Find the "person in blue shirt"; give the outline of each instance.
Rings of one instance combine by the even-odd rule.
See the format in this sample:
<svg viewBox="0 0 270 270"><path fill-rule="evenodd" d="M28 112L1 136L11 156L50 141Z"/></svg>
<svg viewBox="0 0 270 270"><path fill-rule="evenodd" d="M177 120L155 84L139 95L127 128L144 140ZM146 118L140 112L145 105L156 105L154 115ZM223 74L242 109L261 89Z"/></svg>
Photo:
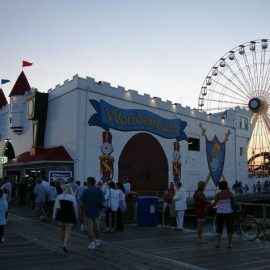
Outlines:
<svg viewBox="0 0 270 270"><path fill-rule="evenodd" d="M43 179L39 178L37 179L37 183L34 189L35 201L35 208L37 217L41 220L45 220L46 218L45 208L46 196L46 187L42 184L42 180Z"/></svg>
<svg viewBox="0 0 270 270"><path fill-rule="evenodd" d="M101 244L99 239L100 233L100 211L104 201L103 193L102 192L99 188L95 186L96 181L94 177L89 177L88 176L87 181L88 188L85 190L83 192L80 199L82 208L84 209L85 221L85 222L87 226L87 231L88 237L90 242L88 248L90 249L94 249Z"/></svg>
<svg viewBox="0 0 270 270"><path fill-rule="evenodd" d="M8 210L8 204L6 198L3 194L3 190L1 188L0 191L0 243L3 243L4 241L4 225L6 225L6 214Z"/></svg>

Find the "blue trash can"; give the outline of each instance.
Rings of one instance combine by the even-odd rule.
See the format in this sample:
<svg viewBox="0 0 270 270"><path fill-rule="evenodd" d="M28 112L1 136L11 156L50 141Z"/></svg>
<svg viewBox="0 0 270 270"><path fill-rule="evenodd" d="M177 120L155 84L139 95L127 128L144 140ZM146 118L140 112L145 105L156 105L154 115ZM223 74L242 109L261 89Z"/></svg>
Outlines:
<svg viewBox="0 0 270 270"><path fill-rule="evenodd" d="M137 197L137 212L136 217L138 226L157 226L159 222L158 202L158 197L144 196L141 196Z"/></svg>

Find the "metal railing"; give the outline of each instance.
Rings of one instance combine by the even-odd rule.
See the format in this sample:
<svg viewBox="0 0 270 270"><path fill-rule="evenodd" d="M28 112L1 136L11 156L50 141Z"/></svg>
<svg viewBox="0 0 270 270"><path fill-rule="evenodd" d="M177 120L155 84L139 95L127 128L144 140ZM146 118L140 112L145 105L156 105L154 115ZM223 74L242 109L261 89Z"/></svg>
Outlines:
<svg viewBox="0 0 270 270"><path fill-rule="evenodd" d="M214 197L216 193L220 191L219 189L215 188L211 189L205 189L204 193L207 198L209 198ZM197 189L185 189L187 197L187 199L192 199L193 197L193 195L196 190Z"/></svg>
<svg viewBox="0 0 270 270"><path fill-rule="evenodd" d="M156 190L146 191L140 190L142 191L136 191L135 193L139 194L137 195L140 196L150 196L163 197L164 191ZM251 191L239 193L235 194L235 191L231 190L231 193L232 191L235 197L246 195L249 194L261 194L270 193L270 189L263 189L262 192L255 192ZM207 198L209 199L214 198L214 197L218 191L219 192L220 190L216 188L211 188L213 189L206 189L204 192ZM187 198L189 200L191 200L196 189L185 189Z"/></svg>
<svg viewBox="0 0 270 270"><path fill-rule="evenodd" d="M141 196L147 195L145 196L150 196L163 197L164 191L153 190L151 191L144 191L140 190L142 191L136 191L136 192L139 196L143 195ZM215 195L219 190L220 189L214 188L212 189L206 189L204 192L207 197L214 197ZM187 199L192 199L193 195L196 190L197 189L185 189L186 193Z"/></svg>

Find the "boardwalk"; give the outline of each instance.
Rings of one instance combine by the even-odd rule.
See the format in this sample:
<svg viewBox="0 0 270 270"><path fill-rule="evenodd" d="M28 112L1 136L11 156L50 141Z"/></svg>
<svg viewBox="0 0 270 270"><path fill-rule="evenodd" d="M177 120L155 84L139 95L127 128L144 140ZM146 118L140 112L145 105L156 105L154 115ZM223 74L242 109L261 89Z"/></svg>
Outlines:
<svg viewBox="0 0 270 270"><path fill-rule="evenodd" d="M233 249L228 249L225 239L220 249L216 249L214 243L214 235L210 232L206 233L207 245L199 245L196 241L196 234L194 230L187 229L182 232L178 232L157 227L139 227L135 225L127 225L123 233L105 234L102 235L102 246L94 251L86 249L88 242L85 234L82 234L74 230L71 238L70 247L72 252L64 254L61 249L61 244L58 238L59 230L57 226L42 223L32 217L32 210L24 208L10 210L14 213L10 217L10 222L6 229L6 242L0 245L0 269L5 269L9 270L16 269L38 270L46 269L50 270L57 269L77 270L92 269L132 269L136 270L157 269L213 269L217 270L252 269L270 269L270 258L269 253L270 247L270 243L250 242L236 239Z"/></svg>

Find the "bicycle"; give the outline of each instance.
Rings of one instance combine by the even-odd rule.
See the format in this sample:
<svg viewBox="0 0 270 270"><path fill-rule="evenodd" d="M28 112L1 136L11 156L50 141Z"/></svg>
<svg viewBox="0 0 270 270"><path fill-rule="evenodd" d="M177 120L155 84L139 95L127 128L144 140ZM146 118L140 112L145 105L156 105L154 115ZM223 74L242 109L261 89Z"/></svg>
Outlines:
<svg viewBox="0 0 270 270"><path fill-rule="evenodd" d="M257 239L259 236L262 229L261 227L261 223L258 222L256 218L251 215L249 215L245 214L245 211L241 210L239 210L234 213L234 232L239 236L244 239L249 241L253 241ZM216 232L216 217L215 215L213 222L213 230L215 234Z"/></svg>

